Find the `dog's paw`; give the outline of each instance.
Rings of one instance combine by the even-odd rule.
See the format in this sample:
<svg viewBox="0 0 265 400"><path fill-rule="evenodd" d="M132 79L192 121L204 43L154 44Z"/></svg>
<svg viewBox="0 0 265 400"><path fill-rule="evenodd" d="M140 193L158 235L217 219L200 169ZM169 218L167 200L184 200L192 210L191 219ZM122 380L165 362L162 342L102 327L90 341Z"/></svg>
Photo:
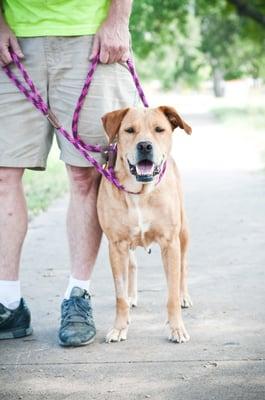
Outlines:
<svg viewBox="0 0 265 400"><path fill-rule="evenodd" d="M182 296L181 297L181 307L184 308L189 308L193 306L193 304L191 298L188 293Z"/></svg>
<svg viewBox="0 0 265 400"><path fill-rule="evenodd" d="M170 330L169 341L176 343L184 343L189 341L190 339L190 337L186 330L184 326L183 327L177 328L171 328Z"/></svg>
<svg viewBox="0 0 265 400"><path fill-rule="evenodd" d="M137 306L137 298L136 296L134 297L129 297L129 302L130 308L138 307Z"/></svg>
<svg viewBox="0 0 265 400"><path fill-rule="evenodd" d="M121 329L112 328L108 333L105 338L106 343L116 342L125 341L127 338L128 327Z"/></svg>

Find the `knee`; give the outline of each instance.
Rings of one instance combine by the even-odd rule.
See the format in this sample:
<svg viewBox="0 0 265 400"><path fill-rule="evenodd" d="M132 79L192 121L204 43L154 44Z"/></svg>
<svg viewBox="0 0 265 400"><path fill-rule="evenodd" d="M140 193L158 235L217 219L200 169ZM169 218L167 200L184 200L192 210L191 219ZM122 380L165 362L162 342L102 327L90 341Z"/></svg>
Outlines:
<svg viewBox="0 0 265 400"><path fill-rule="evenodd" d="M10 193L11 188L16 188L17 186L21 184L24 169L20 168L12 168L0 167L0 195L2 195L6 193Z"/></svg>
<svg viewBox="0 0 265 400"><path fill-rule="evenodd" d="M97 190L99 183L100 179L100 175L94 168L88 167L89 168L83 167L77 167L68 165L67 168L70 184L70 189L73 194L78 194L83 196L87 196L91 191Z"/></svg>

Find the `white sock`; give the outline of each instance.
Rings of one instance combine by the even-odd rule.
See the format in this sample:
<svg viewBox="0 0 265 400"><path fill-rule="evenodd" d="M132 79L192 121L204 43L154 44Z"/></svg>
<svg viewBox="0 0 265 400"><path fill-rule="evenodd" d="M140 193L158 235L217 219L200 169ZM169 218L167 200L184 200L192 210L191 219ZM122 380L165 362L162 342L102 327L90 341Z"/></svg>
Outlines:
<svg viewBox="0 0 265 400"><path fill-rule="evenodd" d="M12 310L16 309L19 305L21 298L21 291L20 282L19 280L15 281L0 280L0 303L4 305L6 307Z"/></svg>
<svg viewBox="0 0 265 400"><path fill-rule="evenodd" d="M74 287L78 287L87 291L88 292L89 292L90 284L90 280L80 280L76 279L71 276L70 275L69 280L68 286L67 288L64 297L65 299L69 299L70 297L71 292Z"/></svg>

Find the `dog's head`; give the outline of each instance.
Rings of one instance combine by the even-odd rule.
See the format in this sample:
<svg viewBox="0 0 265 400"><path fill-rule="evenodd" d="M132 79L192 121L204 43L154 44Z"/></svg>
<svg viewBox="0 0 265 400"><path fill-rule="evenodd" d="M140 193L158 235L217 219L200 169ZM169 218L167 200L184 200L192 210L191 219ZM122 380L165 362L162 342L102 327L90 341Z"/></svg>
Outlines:
<svg viewBox="0 0 265 400"><path fill-rule="evenodd" d="M162 106L154 109L133 109L129 108L118 110L105 114L102 119L105 130L109 138L110 142L117 141L118 145L118 156L130 174L136 177L136 180L144 183L153 181L154 176L158 175L164 162L167 158L171 149L172 137L172 132L178 127L184 130L187 134L191 134L192 130L190 126L184 121L173 107Z"/></svg>

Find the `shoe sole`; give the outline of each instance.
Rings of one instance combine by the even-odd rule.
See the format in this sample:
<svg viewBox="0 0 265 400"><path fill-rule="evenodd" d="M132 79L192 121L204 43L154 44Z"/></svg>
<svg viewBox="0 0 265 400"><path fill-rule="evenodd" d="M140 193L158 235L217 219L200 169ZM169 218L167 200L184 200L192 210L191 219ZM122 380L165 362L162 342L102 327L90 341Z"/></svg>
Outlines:
<svg viewBox="0 0 265 400"><path fill-rule="evenodd" d="M59 338L59 344L64 347L79 347L87 345L93 342L94 342L95 338L95 337L92 338L88 340L88 341L76 344L70 343L70 344L62 342Z"/></svg>
<svg viewBox="0 0 265 400"><path fill-rule="evenodd" d="M2 332L0 332L0 340L5 339L13 339L20 338L31 335L33 332L32 326L28 328L21 328L10 331Z"/></svg>

